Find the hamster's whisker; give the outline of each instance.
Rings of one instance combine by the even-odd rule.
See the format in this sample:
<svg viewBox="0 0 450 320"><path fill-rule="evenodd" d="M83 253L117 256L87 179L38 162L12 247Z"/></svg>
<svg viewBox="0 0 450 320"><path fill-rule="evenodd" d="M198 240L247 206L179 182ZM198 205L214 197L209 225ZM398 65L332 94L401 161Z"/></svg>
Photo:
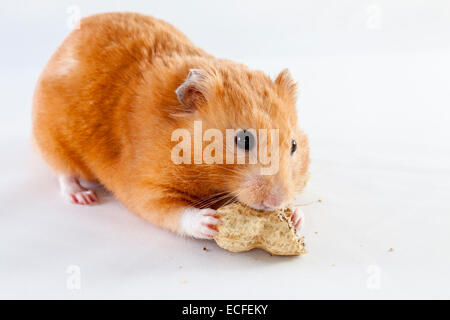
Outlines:
<svg viewBox="0 0 450 320"><path fill-rule="evenodd" d="M316 200L314 201L306 202L302 203L298 202L294 202L293 201L292 206L307 206L311 205L322 202L320 200Z"/></svg>
<svg viewBox="0 0 450 320"><path fill-rule="evenodd" d="M239 195L234 191L230 191L232 192L228 192L220 197L212 199L209 201L205 203L203 203L201 208L203 208L211 206L213 204L215 204L223 200L229 200L225 203L228 204L235 200Z"/></svg>
<svg viewBox="0 0 450 320"><path fill-rule="evenodd" d="M226 171L235 175L236 176L242 176L246 174L237 168L223 166L219 169Z"/></svg>
<svg viewBox="0 0 450 320"><path fill-rule="evenodd" d="M233 197L228 200L223 206L225 206L231 203L236 200L237 200L238 196L239 195L237 195Z"/></svg>
<svg viewBox="0 0 450 320"><path fill-rule="evenodd" d="M216 199L217 197L224 196L228 193L225 192L220 192L222 193L218 193L205 198L202 198L192 202L194 204L200 204Z"/></svg>
<svg viewBox="0 0 450 320"><path fill-rule="evenodd" d="M234 193L235 195L231 198L223 205L221 206L225 206L231 203L236 200L243 191L244 190L240 189L239 190L231 192L232 195Z"/></svg>
<svg viewBox="0 0 450 320"><path fill-rule="evenodd" d="M229 195L225 195L225 196L220 197L212 200L199 206L199 208L206 208L211 207L211 205L215 204L221 201L225 200L229 198Z"/></svg>
<svg viewBox="0 0 450 320"><path fill-rule="evenodd" d="M228 192L219 192L205 198L199 199L195 201L191 201L193 202L191 204L195 206L198 205L202 205L209 202L214 200L218 198L219 197L224 197L228 196Z"/></svg>

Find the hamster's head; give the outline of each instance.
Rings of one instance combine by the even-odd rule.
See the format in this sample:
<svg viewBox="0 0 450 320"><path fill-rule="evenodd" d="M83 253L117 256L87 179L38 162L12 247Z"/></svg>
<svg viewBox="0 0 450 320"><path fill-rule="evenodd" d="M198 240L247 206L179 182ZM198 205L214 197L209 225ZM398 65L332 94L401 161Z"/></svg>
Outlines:
<svg viewBox="0 0 450 320"><path fill-rule="evenodd" d="M189 167L193 174L203 177L202 182L209 188L207 194L216 195L226 194L231 201L238 201L258 210L272 210L289 205L304 188L308 179L309 149L307 137L298 127L298 121L296 109L296 84L288 70L283 70L274 80L259 71L253 71L244 66L232 63L225 62L221 65L213 68L191 69L184 81L176 91L178 100L185 111L177 116L183 127L189 127L195 138L195 131L202 133L201 163L192 156L193 162Z"/></svg>

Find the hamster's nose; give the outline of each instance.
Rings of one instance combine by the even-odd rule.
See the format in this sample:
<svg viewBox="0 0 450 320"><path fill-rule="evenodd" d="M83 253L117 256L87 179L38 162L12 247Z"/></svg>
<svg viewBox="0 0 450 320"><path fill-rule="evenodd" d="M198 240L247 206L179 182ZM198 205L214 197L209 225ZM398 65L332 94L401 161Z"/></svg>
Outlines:
<svg viewBox="0 0 450 320"><path fill-rule="evenodd" d="M282 197L278 195L268 195L264 200L262 204L263 204L263 206L273 209L280 207L282 203Z"/></svg>

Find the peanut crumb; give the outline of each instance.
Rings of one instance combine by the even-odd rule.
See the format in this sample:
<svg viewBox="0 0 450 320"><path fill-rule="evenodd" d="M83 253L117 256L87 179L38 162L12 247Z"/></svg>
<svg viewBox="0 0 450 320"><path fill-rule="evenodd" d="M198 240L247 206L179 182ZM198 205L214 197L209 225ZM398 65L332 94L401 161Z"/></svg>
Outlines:
<svg viewBox="0 0 450 320"><path fill-rule="evenodd" d="M187 280L182 280L182 284L186 284L187 282Z"/></svg>
<svg viewBox="0 0 450 320"><path fill-rule="evenodd" d="M336 264L333 264L330 266L335 267L336 267Z"/></svg>

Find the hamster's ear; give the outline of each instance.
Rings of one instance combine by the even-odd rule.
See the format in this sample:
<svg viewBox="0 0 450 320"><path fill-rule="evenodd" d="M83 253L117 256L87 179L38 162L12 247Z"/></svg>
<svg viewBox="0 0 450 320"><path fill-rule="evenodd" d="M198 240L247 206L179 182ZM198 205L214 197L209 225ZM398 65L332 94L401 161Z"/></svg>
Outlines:
<svg viewBox="0 0 450 320"><path fill-rule="evenodd" d="M197 69L190 69L190 72L185 80L176 90L177 97L180 103L190 111L193 112L195 109L197 104L205 100L208 93L207 82L208 84L208 75L205 70Z"/></svg>
<svg viewBox="0 0 450 320"><path fill-rule="evenodd" d="M278 75L274 81L277 86L278 86L279 90L280 93L284 93L285 94L295 102L297 95L297 84L293 78L289 70L287 69L283 69Z"/></svg>

